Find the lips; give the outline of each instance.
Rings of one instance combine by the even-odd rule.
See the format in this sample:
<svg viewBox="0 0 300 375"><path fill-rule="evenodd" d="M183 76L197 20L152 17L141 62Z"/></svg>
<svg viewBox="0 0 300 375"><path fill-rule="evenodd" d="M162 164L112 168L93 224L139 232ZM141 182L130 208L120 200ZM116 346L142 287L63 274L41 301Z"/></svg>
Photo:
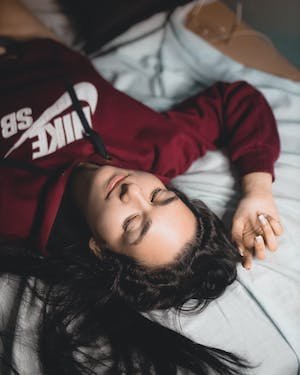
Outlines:
<svg viewBox="0 0 300 375"><path fill-rule="evenodd" d="M105 199L107 199L112 192L120 183L122 181L128 176L126 175L119 175L112 177L109 182L107 186L107 194Z"/></svg>

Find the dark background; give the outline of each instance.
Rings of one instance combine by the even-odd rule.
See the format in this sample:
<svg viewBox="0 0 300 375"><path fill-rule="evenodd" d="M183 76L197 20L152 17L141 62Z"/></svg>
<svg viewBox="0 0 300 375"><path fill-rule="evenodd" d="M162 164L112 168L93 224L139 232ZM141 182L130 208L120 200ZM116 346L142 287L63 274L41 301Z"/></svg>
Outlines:
<svg viewBox="0 0 300 375"><path fill-rule="evenodd" d="M123 32L131 25L138 21L146 18L159 11L169 9L175 6L189 2L191 0L57 0L63 7L66 13L71 16L80 35L85 41L85 52L90 53L97 50L103 45L114 37ZM300 0L240 0L243 7L242 19L251 26L267 35L271 40L277 49L293 63L300 68ZM235 10L238 0L222 0L224 4Z"/></svg>

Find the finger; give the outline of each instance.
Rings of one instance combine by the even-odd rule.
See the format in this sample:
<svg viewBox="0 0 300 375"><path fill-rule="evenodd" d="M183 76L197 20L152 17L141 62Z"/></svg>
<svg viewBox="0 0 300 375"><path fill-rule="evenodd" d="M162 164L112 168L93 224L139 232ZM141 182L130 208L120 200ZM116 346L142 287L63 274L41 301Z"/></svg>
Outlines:
<svg viewBox="0 0 300 375"><path fill-rule="evenodd" d="M283 228L279 220L277 220L271 216L269 215L268 214L267 218L272 228L275 235L279 236L283 234Z"/></svg>
<svg viewBox="0 0 300 375"><path fill-rule="evenodd" d="M255 255L257 258L262 260L265 259L265 252L266 250L264 240L262 236L260 235L259 235L255 237L254 243L254 247Z"/></svg>
<svg viewBox="0 0 300 375"><path fill-rule="evenodd" d="M248 251L241 240L240 241L236 240L238 241L234 241L237 247L240 254L243 258L241 263L244 268L249 269L251 268L252 258L251 254L249 254L249 249Z"/></svg>
<svg viewBox="0 0 300 375"><path fill-rule="evenodd" d="M233 224L232 230L231 232L232 240L237 246L240 254L243 258L242 263L242 265L245 269L250 270L252 265L252 255L250 251L246 248L244 244L243 237L244 223L240 221L235 221Z"/></svg>
<svg viewBox="0 0 300 375"><path fill-rule="evenodd" d="M245 269L250 270L252 266L252 255L250 251L249 250L245 250L247 251L244 251L243 260L242 264Z"/></svg>
<svg viewBox="0 0 300 375"><path fill-rule="evenodd" d="M245 247L242 241L238 242L236 242L236 244L238 248L240 255L243 257L242 262L242 266L248 270L251 268L252 262L252 255L250 251Z"/></svg>
<svg viewBox="0 0 300 375"><path fill-rule="evenodd" d="M238 250L241 256L244 257L245 254L247 250L244 246L242 242L237 242L236 240L235 244L236 243Z"/></svg>
<svg viewBox="0 0 300 375"><path fill-rule="evenodd" d="M243 230L244 226L243 222L239 221L234 221L233 224L231 232L232 241L238 244L239 245L243 246Z"/></svg>
<svg viewBox="0 0 300 375"><path fill-rule="evenodd" d="M258 217L258 219L260 222L263 230L263 234L265 242L269 250L274 251L277 249L278 243L277 239L269 222L266 217L262 214L261 213Z"/></svg>

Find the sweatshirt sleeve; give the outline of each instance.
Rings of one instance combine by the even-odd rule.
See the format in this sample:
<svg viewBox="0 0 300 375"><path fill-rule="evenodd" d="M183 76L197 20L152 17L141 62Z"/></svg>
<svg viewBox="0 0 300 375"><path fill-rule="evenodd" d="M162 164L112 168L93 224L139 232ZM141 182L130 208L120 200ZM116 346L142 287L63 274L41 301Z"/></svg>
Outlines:
<svg viewBox="0 0 300 375"><path fill-rule="evenodd" d="M267 172L271 174L274 182L274 164L279 155L280 145L278 132L275 120L271 109L263 95L248 83L242 81L231 84L221 82L217 83L200 94L192 97L164 114L179 128L179 123L184 124L184 132L195 138L195 145L198 149L199 156L203 156L208 150L213 150L217 148L225 148L231 161L237 168L240 177L251 172Z"/></svg>

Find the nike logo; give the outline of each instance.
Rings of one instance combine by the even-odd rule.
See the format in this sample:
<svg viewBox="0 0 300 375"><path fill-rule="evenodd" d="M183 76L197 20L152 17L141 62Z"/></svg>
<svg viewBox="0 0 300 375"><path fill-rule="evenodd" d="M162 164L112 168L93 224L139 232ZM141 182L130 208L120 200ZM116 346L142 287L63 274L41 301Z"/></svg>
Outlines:
<svg viewBox="0 0 300 375"><path fill-rule="evenodd" d="M23 144L26 140L36 138L32 143L33 154L31 158L36 159L54 152L58 149L83 137L84 131L78 116L75 111L60 117L56 117L72 105L72 101L68 92L66 92L39 116L26 131L25 130L19 139L7 152L3 158L6 158L13 152ZM94 85L88 82L81 82L74 85L74 89L79 101L84 101L89 104L83 108L83 110L91 127L91 116L95 111L98 99L98 93ZM53 123L50 122L54 119Z"/></svg>

